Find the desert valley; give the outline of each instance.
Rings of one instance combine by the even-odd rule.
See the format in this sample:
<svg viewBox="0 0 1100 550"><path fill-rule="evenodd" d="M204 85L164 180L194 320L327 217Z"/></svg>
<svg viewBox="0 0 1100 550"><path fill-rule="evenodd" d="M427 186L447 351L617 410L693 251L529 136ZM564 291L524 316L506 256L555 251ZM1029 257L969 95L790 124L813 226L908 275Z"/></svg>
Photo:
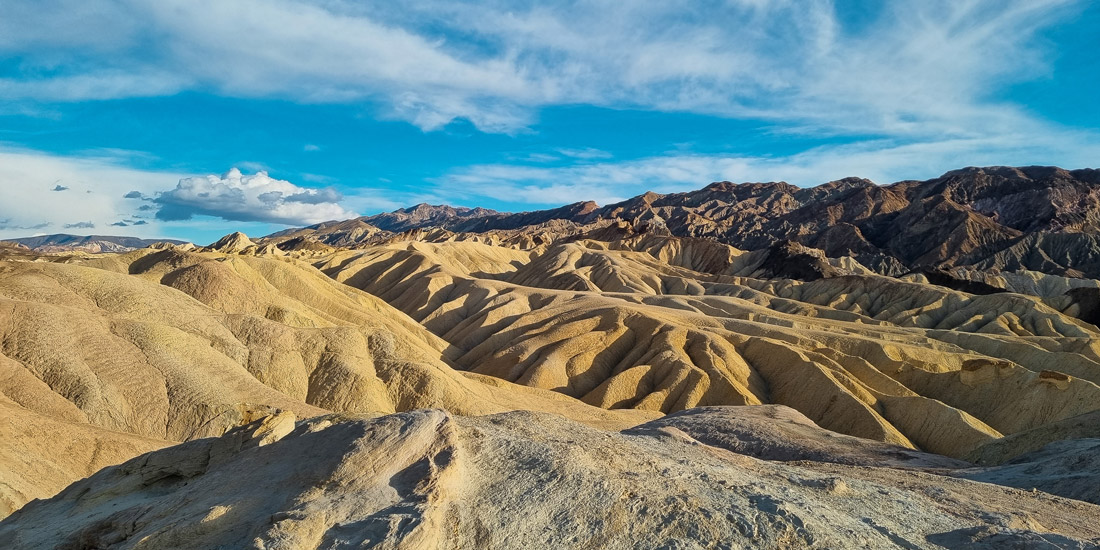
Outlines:
<svg viewBox="0 0 1100 550"><path fill-rule="evenodd" d="M46 237L0 243L0 548L144 548L1098 548L1100 532L1100 171L1039 167L958 169L935 179L880 185L856 177L802 188L784 183L712 183L694 192L641 195L617 204L579 203L521 214L427 205L258 236L233 233L205 247L180 242Z"/></svg>

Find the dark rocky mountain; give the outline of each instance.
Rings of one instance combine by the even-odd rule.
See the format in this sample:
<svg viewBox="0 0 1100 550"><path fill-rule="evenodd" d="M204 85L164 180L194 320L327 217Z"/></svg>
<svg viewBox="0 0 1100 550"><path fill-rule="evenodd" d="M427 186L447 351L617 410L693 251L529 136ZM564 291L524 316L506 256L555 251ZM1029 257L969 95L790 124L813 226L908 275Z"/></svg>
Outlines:
<svg viewBox="0 0 1100 550"><path fill-rule="evenodd" d="M417 228L460 223L465 220L470 220L500 214L495 211L482 208L453 207L445 205L430 205L422 203L415 206L386 213L360 218L364 222L386 231L399 232Z"/></svg>
<svg viewBox="0 0 1100 550"><path fill-rule="evenodd" d="M757 183L717 182L695 191L662 195L650 192L616 204L600 207L592 202L579 202L548 211L509 213L421 205L387 214L274 235L279 236L310 236L328 245L349 246L364 242L349 237L345 224L356 222L388 233L428 228L471 233L517 229L561 219L581 226L604 222L627 222L635 228L675 236L713 240L747 250L760 250L786 241L822 250L828 258L849 257L886 276L967 265L982 269L1029 270L1070 277L1100 277L1100 171L1092 169L1070 171L1055 167L969 167L926 181L909 180L881 186L865 179L847 178L804 189L783 182ZM362 231L360 237L375 238L381 231Z"/></svg>

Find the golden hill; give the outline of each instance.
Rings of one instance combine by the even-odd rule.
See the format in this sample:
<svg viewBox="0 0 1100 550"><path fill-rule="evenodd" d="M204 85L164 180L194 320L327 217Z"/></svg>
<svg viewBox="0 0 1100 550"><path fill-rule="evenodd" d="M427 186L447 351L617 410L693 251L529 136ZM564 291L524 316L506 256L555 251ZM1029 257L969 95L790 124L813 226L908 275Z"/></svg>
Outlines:
<svg viewBox="0 0 1100 550"><path fill-rule="evenodd" d="M1087 427L1100 409L1100 330L1079 315L1083 303L1060 300L1059 289L1100 287L1039 274L990 273L983 284L999 291L977 294L930 283L930 275L881 276L857 262L792 243L751 251L607 223L587 227L558 225L476 234L419 229L352 250L324 246L298 234L279 243L233 234L206 248L166 245L117 255L46 257L14 250L0 266L0 517L99 470L161 447L171 447L101 472L0 522L0 538L46 548L62 524L72 545L94 545L116 536L129 547L170 547L191 539L232 546L252 536L308 549L343 536L405 544L437 540L443 527L561 515L566 503L543 499L495 510L487 504L502 483L518 495L542 483L559 484L576 468L576 494L605 496L607 487L622 487L622 520L638 527L590 526L595 541L665 532L638 511L663 499L694 498L691 508L731 514L720 500L736 493L751 510L752 531L779 541L853 541L836 537L835 525L846 525L869 545L883 539L882 524L900 540L964 544L1026 543L1054 533L1068 541L1091 541L1098 508L942 476L947 474L1027 489L1026 468L1050 468L1050 475L1031 487L1086 500L1093 498L1065 468L1094 447L1072 442L1026 459L1048 443L1095 435ZM645 496L657 478L626 482L633 472L682 468L687 456L701 463L689 474L723 480L768 479L769 486L742 494L691 481ZM918 527L906 527L883 510L837 504L839 486L893 494L922 517ZM942 486L971 511L957 517L934 500ZM244 462L262 457L264 467L216 492ZM701 518L713 536L728 538L740 522ZM994 466L1015 458L1031 465L973 469L966 459ZM804 471L774 464L791 459L820 463ZM794 494L799 505L781 510L766 503ZM169 502L196 502L150 515L140 512ZM481 502L467 513L451 513L463 498ZM421 528L397 529L401 509ZM839 505L835 516L814 516L806 510ZM319 465L302 479L294 460ZM315 491L309 483L338 484L331 494ZM974 272L958 271L952 280L978 280ZM379 468L353 484L351 472ZM263 489L258 478L288 481ZM792 475L808 482L783 489ZM387 481L400 495L382 497ZM549 462L532 464L541 451Z"/></svg>
<svg viewBox="0 0 1100 550"><path fill-rule="evenodd" d="M217 434L280 409L306 418L331 411L382 414L425 407L444 407L458 414L483 414L519 409L553 411L599 426L620 427L652 418L653 414L603 411L558 394L457 371L448 366L449 345L379 299L329 279L312 267L291 259L149 249L77 263L0 261L0 404L15 411L5 417L0 486L8 513L30 498L46 496L98 467L155 447ZM107 440L106 453L77 468L37 471L36 450L16 451L26 444L43 449L68 447L78 440ZM39 441L48 422L58 424L56 442Z"/></svg>
<svg viewBox="0 0 1100 550"><path fill-rule="evenodd" d="M523 251L467 242L430 243L404 242L338 253L315 264L334 279L377 295L415 319L458 350L454 362L459 368L569 395L590 404L613 409L633 408L668 413L696 406L778 403L793 407L828 429L960 457L999 437L1100 409L1100 360L1095 327L1054 310L1035 298L1014 294L976 296L936 286L873 275L853 275L804 281L751 278L761 263L754 255L717 245L658 238L613 242L578 241Z"/></svg>

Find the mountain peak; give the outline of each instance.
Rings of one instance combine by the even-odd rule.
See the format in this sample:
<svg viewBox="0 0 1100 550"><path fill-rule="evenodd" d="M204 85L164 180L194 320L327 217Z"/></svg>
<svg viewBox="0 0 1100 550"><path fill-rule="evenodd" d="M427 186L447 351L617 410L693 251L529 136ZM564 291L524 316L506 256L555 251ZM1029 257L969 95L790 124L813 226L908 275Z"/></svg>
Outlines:
<svg viewBox="0 0 1100 550"><path fill-rule="evenodd" d="M243 252L251 247L255 247L257 245L242 232L234 232L223 237L214 243L205 248L204 251L213 251L231 254Z"/></svg>

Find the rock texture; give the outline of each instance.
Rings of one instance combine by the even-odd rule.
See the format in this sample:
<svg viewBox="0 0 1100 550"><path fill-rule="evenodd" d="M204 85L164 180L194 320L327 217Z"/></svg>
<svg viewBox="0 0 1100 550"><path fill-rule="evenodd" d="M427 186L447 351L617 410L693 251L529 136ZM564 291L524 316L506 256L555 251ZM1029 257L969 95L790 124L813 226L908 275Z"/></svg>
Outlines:
<svg viewBox="0 0 1100 550"><path fill-rule="evenodd" d="M39 414L13 403L10 399L0 395L0 518L7 516L30 500L52 496L75 480L89 476L104 467L122 462L142 453L169 445L166 441L141 437L101 428L77 421L74 413L68 415L56 410L53 415ZM2 370L0 376L11 375L10 371ZM9 377L4 383L12 384Z"/></svg>
<svg viewBox="0 0 1100 550"><path fill-rule="evenodd" d="M1085 438L1056 441L1037 451L1020 456L997 467L961 471L955 475L969 479L1035 491L1041 491L1100 505L1100 438Z"/></svg>
<svg viewBox="0 0 1100 550"><path fill-rule="evenodd" d="M1050 444L1064 440L1077 440L1100 439L1100 410L1050 423L987 443L968 454L965 458L979 465L999 465L1033 452L1037 452Z"/></svg>
<svg viewBox="0 0 1100 550"><path fill-rule="evenodd" d="M460 414L483 414L519 409L555 411L595 425L624 426L652 418L654 414L604 411L559 394L456 371L450 366L451 346L378 298L335 282L307 264L279 257L196 252L173 248L143 250L73 263L0 260L0 403L15 412L5 416L5 436L0 442L2 512L9 512L31 498L45 496L104 465L122 460L153 447L214 435L280 409L306 418L331 411L386 413L424 407L443 407ZM94 441L106 442L68 457L53 457L51 450L83 446ZM60 466L47 468L41 461L62 460ZM44 430L55 438L36 441ZM46 426L63 423L56 431Z"/></svg>
<svg viewBox="0 0 1100 550"><path fill-rule="evenodd" d="M280 418L234 430L220 438L199 440L142 456L72 485L52 500L33 502L0 524L0 543L21 548L354 548L1024 548L1029 547L1088 548L1100 543L1100 506L939 475L937 471L849 465L843 448L819 448L818 461L779 462L752 457L752 448L722 446L745 432L724 436L721 427L739 411L698 411L684 427L706 425L711 445L679 428L683 415L621 433L597 430L550 414L519 412L476 418L456 417L436 409L372 418L354 415L321 416L296 424ZM857 450L855 462L872 459L875 452L891 453L864 448ZM813 429L808 420L793 418L807 430Z"/></svg>
<svg viewBox="0 0 1100 550"><path fill-rule="evenodd" d="M980 269L1031 270L1061 276L1100 278L1100 171L1034 167L964 168L927 181L903 181L882 187L864 179L850 178L802 189L785 183L714 183L698 191L662 195L651 192L617 204L600 207L587 201L552 210L514 214L423 206L352 221L375 228L350 240L343 224L325 224L292 234L309 234L332 245L370 244L382 231L395 232L434 227L451 231L484 233L562 221L584 225L617 220L648 231L683 237L706 238L747 250L760 250L787 241L818 249L830 258L849 257L882 274L895 275L925 268L975 267Z"/></svg>
<svg viewBox="0 0 1100 550"><path fill-rule="evenodd" d="M580 240L525 250L468 242L402 242L337 253L314 261L321 271L341 282L377 295L416 320L449 344L456 367L523 385L551 390L603 408L647 410L665 414L698 406L776 403L793 407L822 426L843 433L960 458L1001 437L1100 409L1100 355L1096 354L1097 328L1044 305L1040 300L1012 293L975 295L938 286L868 274L855 263L831 262L810 252L772 251L745 252L712 242L641 235L615 241ZM767 279L779 270L831 275L798 280ZM800 255L815 268L807 272L792 262Z"/></svg>

